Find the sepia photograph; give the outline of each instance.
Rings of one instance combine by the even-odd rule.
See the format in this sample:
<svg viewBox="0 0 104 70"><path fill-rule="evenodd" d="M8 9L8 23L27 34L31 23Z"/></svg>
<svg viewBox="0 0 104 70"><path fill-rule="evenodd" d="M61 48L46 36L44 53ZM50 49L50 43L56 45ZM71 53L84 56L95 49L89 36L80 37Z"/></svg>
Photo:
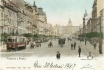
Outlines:
<svg viewBox="0 0 104 70"><path fill-rule="evenodd" d="M103 55L104 49L104 0L0 0L0 70L104 70L104 53Z"/></svg>

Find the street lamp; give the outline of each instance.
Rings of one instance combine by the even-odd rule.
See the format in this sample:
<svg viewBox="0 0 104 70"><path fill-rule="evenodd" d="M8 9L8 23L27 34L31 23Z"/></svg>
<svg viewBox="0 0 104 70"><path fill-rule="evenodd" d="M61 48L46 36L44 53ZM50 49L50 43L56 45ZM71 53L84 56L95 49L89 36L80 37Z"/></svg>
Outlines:
<svg viewBox="0 0 104 70"><path fill-rule="evenodd" d="M87 25L85 25L85 36L84 34L85 38L85 46L86 44L86 37L87 29ZM88 21L87 22L86 21L83 23L88 23L88 22L90 19L83 19ZM83 27L83 29L84 29L84 28Z"/></svg>
<svg viewBox="0 0 104 70"><path fill-rule="evenodd" d="M100 37L99 40L100 38L99 45L99 53L102 54L102 36L101 25L101 17L99 18L100 20L98 21L100 21L99 25L100 23Z"/></svg>

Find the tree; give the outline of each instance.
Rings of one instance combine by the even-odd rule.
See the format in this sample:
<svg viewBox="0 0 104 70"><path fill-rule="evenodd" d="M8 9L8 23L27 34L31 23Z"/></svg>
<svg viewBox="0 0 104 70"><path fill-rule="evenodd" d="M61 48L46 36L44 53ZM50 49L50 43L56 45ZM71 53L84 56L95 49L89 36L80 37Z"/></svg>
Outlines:
<svg viewBox="0 0 104 70"><path fill-rule="evenodd" d="M2 33L1 35L1 39L2 41L6 41L7 37L11 35L7 33Z"/></svg>
<svg viewBox="0 0 104 70"><path fill-rule="evenodd" d="M24 35L22 36L28 37L32 37L32 34L30 33L26 33L21 35Z"/></svg>

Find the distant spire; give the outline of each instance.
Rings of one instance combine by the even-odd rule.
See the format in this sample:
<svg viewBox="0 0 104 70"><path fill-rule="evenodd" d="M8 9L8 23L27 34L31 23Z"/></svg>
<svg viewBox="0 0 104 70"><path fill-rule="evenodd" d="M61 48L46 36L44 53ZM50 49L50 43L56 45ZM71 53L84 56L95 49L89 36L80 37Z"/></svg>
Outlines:
<svg viewBox="0 0 104 70"><path fill-rule="evenodd" d="M36 7L35 0L34 1L33 7Z"/></svg>
<svg viewBox="0 0 104 70"><path fill-rule="evenodd" d="M87 10L85 10L84 16L85 18L88 14L87 15Z"/></svg>

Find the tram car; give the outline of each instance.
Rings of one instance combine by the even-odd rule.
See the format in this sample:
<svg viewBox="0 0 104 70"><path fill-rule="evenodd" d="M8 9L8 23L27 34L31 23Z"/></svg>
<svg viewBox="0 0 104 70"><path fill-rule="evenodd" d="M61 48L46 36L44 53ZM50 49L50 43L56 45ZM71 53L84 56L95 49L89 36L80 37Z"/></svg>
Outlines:
<svg viewBox="0 0 104 70"><path fill-rule="evenodd" d="M58 40L58 44L62 47L65 43L65 38L61 38Z"/></svg>
<svg viewBox="0 0 104 70"><path fill-rule="evenodd" d="M11 36L7 37L7 44L6 42L7 46L7 51L14 50L16 51L22 49L26 49L26 44L27 40L26 37L20 36Z"/></svg>

